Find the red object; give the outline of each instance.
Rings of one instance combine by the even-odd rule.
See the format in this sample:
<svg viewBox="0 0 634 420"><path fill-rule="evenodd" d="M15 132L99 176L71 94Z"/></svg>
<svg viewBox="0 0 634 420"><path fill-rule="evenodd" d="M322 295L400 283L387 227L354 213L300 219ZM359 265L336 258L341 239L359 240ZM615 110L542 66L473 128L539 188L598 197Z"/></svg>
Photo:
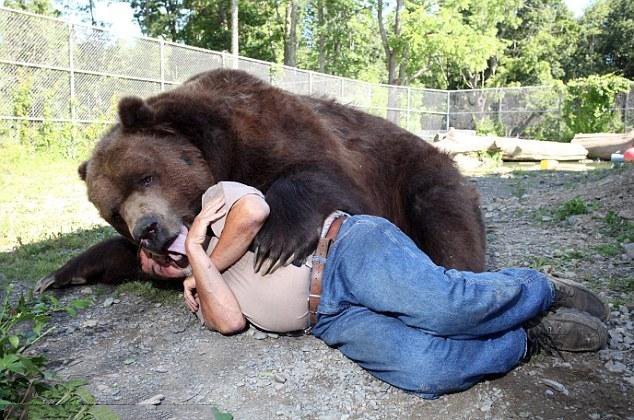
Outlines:
<svg viewBox="0 0 634 420"><path fill-rule="evenodd" d="M634 147L627 149L624 153L624 160L627 161L634 161Z"/></svg>

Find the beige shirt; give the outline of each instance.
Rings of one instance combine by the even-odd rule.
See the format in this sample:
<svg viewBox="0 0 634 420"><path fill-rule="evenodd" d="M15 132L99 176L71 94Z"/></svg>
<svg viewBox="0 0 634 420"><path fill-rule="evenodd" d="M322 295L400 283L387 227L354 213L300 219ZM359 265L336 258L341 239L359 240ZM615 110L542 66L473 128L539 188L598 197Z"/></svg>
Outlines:
<svg viewBox="0 0 634 420"><path fill-rule="evenodd" d="M249 322L262 329L275 332L286 332L307 329L309 322L307 302L310 280L310 267L308 263L304 264L300 267L291 264L285 267L280 267L273 274L263 275L254 271L255 253L247 251L244 256L222 273L223 278L235 296L241 308L243 314ZM220 182L207 190L203 197L203 206L211 199L219 194L223 194L227 213L238 200L246 195L253 194L264 197L260 190L235 182ZM211 224L211 228L217 237L221 236L227 215ZM209 244L208 253L209 255L218 242L218 238L213 238Z"/></svg>

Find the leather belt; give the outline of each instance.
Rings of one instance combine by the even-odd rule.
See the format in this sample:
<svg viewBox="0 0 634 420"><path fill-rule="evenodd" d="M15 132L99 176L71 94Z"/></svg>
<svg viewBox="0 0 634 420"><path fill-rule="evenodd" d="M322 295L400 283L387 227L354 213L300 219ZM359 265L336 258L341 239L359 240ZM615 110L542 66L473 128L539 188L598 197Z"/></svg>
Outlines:
<svg viewBox="0 0 634 420"><path fill-rule="evenodd" d="M313 263L311 273L310 287L308 300L308 304L310 323L311 327L315 325L317 321L317 309L320 301L321 293L321 284L325 263L331 244L335 239L341 226L348 216L342 215L335 219L330 226L325 236L319 240L318 246L314 255Z"/></svg>

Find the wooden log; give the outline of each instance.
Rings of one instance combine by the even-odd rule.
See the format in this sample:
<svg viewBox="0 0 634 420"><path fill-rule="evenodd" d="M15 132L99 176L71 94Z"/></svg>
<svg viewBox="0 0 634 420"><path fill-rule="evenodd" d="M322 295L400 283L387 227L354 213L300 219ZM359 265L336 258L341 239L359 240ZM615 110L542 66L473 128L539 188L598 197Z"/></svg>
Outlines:
<svg viewBox="0 0 634 420"><path fill-rule="evenodd" d="M578 144L564 143L546 141L515 139L517 138L503 138L497 137L490 151L502 151L502 160L519 161L539 161L549 159L568 161L586 159L588 152L584 147Z"/></svg>
<svg viewBox="0 0 634 420"><path fill-rule="evenodd" d="M587 149L589 158L596 158L606 160L610 160L611 154L618 152L623 152L627 149L634 146L634 131L627 133L606 133L576 134L571 143L581 145Z"/></svg>

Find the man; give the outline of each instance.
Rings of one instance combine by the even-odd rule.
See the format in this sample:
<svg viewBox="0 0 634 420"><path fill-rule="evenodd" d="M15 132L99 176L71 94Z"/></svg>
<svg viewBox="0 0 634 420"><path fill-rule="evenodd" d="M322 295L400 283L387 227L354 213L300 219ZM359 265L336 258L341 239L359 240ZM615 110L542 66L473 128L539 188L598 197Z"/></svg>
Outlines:
<svg viewBox="0 0 634 420"><path fill-rule="evenodd" d="M534 270L512 269L483 273L462 272L437 266L400 230L385 219L365 215L349 216L338 211L326 220L322 233L322 240L315 256L310 280L308 267L285 266L275 271L279 281L284 281L288 270L294 270L295 278L281 286L254 271L254 255L248 249L251 241L268 216L269 209L260 191L237 183L223 182L211 188L203 197L203 210L196 218L185 240L185 249L194 275L184 281L186 305L193 311L200 309L207 326L227 335L242 330L248 321L267 330L285 332L312 326L312 334L339 350L380 379L425 398L436 398L443 394L467 389L486 376L505 373L543 346L562 351L595 351L607 342L607 330L601 321L609 317L608 307L596 295L574 282L550 278ZM210 258L203 249L208 225L219 239L213 239ZM153 262L142 256L144 271L152 270Z"/></svg>

